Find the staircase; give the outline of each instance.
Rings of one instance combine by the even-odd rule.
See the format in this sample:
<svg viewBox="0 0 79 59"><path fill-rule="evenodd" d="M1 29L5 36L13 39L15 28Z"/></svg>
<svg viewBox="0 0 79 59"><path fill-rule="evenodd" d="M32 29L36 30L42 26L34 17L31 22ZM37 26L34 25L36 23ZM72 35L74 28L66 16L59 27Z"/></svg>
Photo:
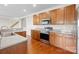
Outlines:
<svg viewBox="0 0 79 59"><path fill-rule="evenodd" d="M7 26L10 28L20 28L21 26L21 22L18 20L12 20L8 22Z"/></svg>

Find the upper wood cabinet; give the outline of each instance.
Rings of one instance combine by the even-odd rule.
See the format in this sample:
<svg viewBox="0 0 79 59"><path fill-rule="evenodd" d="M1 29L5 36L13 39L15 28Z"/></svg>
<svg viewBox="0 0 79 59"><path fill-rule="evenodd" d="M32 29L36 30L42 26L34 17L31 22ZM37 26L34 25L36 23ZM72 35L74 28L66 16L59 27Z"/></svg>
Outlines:
<svg viewBox="0 0 79 59"><path fill-rule="evenodd" d="M50 20L51 24L55 25L60 24L60 25L65 24L75 24L77 20L76 21L77 17L76 13L77 15L76 10L76 5L74 4L69 6L68 6L56 9L52 10L51 10L48 12L44 12L37 15L34 15L33 18L33 24L37 25L41 23L42 19L45 19L50 18L51 22Z"/></svg>
<svg viewBox="0 0 79 59"><path fill-rule="evenodd" d="M49 14L46 12L42 12L44 13L40 13L39 16L40 20L49 18Z"/></svg>
<svg viewBox="0 0 79 59"><path fill-rule="evenodd" d="M60 9L51 10L50 12L51 24L64 24L64 8L58 8Z"/></svg>
<svg viewBox="0 0 79 59"><path fill-rule="evenodd" d="M52 25L53 24L64 24L64 8L61 8L57 9L50 11L50 16Z"/></svg>
<svg viewBox="0 0 79 59"><path fill-rule="evenodd" d="M64 20L65 22L64 17L64 8L60 8L58 9L57 10L57 19L56 24L64 24Z"/></svg>
<svg viewBox="0 0 79 59"><path fill-rule="evenodd" d="M50 13L51 23L54 24L72 24L76 23L77 16L76 15L76 5L71 5L69 6L60 8L52 10L48 13Z"/></svg>
<svg viewBox="0 0 79 59"><path fill-rule="evenodd" d="M40 40L40 31L36 30L32 30L31 33L32 39L39 40Z"/></svg>
<svg viewBox="0 0 79 59"><path fill-rule="evenodd" d="M38 15L34 15L33 18L33 24L35 25L39 25L40 24L40 20Z"/></svg>
<svg viewBox="0 0 79 59"><path fill-rule="evenodd" d="M57 24L57 9L53 10L51 10L50 13L51 24Z"/></svg>
<svg viewBox="0 0 79 59"><path fill-rule="evenodd" d="M74 5L76 4L65 7L65 24L72 24L76 23L77 16L76 13L76 5Z"/></svg>

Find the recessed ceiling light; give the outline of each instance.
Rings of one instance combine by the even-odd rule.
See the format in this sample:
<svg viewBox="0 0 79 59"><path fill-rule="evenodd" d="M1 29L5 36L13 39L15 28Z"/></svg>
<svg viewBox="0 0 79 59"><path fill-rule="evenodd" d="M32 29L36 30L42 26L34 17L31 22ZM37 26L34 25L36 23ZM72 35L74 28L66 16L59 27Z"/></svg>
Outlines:
<svg viewBox="0 0 79 59"><path fill-rule="evenodd" d="M36 7L38 5L34 4L33 3L33 7Z"/></svg>
<svg viewBox="0 0 79 59"><path fill-rule="evenodd" d="M4 6L8 6L8 4L4 4Z"/></svg>
<svg viewBox="0 0 79 59"><path fill-rule="evenodd" d="M26 12L26 9L22 10L25 12Z"/></svg>

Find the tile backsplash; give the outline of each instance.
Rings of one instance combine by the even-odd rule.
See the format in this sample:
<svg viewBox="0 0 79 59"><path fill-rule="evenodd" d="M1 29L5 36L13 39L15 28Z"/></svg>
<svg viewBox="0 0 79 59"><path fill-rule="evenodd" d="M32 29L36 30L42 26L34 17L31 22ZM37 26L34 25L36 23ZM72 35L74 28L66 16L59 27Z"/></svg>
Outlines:
<svg viewBox="0 0 79 59"><path fill-rule="evenodd" d="M65 32L73 32L74 31L75 33L76 29L76 25L34 25L34 28L41 28L39 29L47 27L53 27L53 30L57 30Z"/></svg>

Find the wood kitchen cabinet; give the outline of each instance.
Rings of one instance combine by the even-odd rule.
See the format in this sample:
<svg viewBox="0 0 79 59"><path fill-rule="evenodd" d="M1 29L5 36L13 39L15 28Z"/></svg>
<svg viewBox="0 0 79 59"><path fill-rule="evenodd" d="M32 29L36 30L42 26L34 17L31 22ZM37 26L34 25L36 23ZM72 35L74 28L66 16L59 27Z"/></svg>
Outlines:
<svg viewBox="0 0 79 59"><path fill-rule="evenodd" d="M56 20L57 18L56 24L64 24L64 20L65 22L64 17L64 8L60 8L58 9L57 10L57 15Z"/></svg>
<svg viewBox="0 0 79 59"><path fill-rule="evenodd" d="M76 36L66 35L65 34L61 35L59 34L57 37L57 43L58 44L54 45L65 50L67 50L71 52L76 53Z"/></svg>
<svg viewBox="0 0 79 59"><path fill-rule="evenodd" d="M48 13L50 13L51 24L57 24L57 9L53 10L52 10Z"/></svg>
<svg viewBox="0 0 79 59"><path fill-rule="evenodd" d="M39 16L39 17L42 22L42 19L48 19L49 17L49 13L47 12L42 12L44 13L40 13Z"/></svg>
<svg viewBox="0 0 79 59"><path fill-rule="evenodd" d="M33 24L35 25L39 25L40 24L40 20L38 15L34 15L33 18Z"/></svg>
<svg viewBox="0 0 79 59"><path fill-rule="evenodd" d="M64 24L64 8L58 8L60 9L51 10L50 12L51 24Z"/></svg>
<svg viewBox="0 0 79 59"><path fill-rule="evenodd" d="M61 48L65 46L64 43L66 41L64 41L62 36L59 36L59 34L55 32L51 32L50 35L50 40L49 40L51 45L53 45L57 47Z"/></svg>
<svg viewBox="0 0 79 59"><path fill-rule="evenodd" d="M31 33L32 39L39 40L40 40L40 31L36 30L32 30Z"/></svg>
<svg viewBox="0 0 79 59"><path fill-rule="evenodd" d="M66 50L66 40L63 35L64 34L58 34L57 38L56 42L57 41L56 45L55 46L60 48Z"/></svg>
<svg viewBox="0 0 79 59"><path fill-rule="evenodd" d="M40 24L43 18L44 19L48 19L49 18L49 14L46 12L42 12L44 13L40 13L39 15L34 15L33 18L33 24L36 25L40 25Z"/></svg>
<svg viewBox="0 0 79 59"><path fill-rule="evenodd" d="M50 32L49 37L49 41L51 45L56 46L57 40L57 33L55 32Z"/></svg>
<svg viewBox="0 0 79 59"><path fill-rule="evenodd" d="M76 44L76 36L72 35L70 35L60 34L55 32L51 32L50 35L50 39L49 37L50 44L57 47L71 52L76 53L76 47L77 49Z"/></svg>
<svg viewBox="0 0 79 59"><path fill-rule="evenodd" d="M60 8L49 11L50 16L51 20L51 24L72 24L76 23L77 16L76 15L76 5L71 5L69 6Z"/></svg>
<svg viewBox="0 0 79 59"><path fill-rule="evenodd" d="M76 42L77 44L76 40L76 36L72 35L74 36L69 36L63 35L63 40L65 40L64 44L66 45L63 47L61 47L69 51L76 53L76 49L77 47Z"/></svg>
<svg viewBox="0 0 79 59"><path fill-rule="evenodd" d="M65 10L65 17L64 15L65 19L65 24L72 24L76 23L77 19L76 21L77 17L76 12L76 5L74 4L69 6L68 6L64 8Z"/></svg>

